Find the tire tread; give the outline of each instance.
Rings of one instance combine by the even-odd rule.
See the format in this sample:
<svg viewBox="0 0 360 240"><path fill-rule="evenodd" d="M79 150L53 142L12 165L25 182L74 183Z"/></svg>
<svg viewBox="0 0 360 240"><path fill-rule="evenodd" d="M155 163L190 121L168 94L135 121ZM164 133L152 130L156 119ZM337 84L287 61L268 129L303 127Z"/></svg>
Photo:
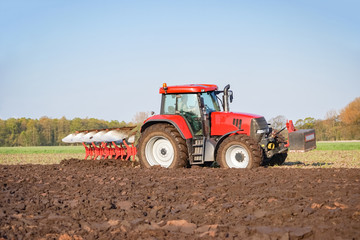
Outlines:
<svg viewBox="0 0 360 240"><path fill-rule="evenodd" d="M152 166L146 161L144 150L146 145L146 141L149 135L155 132L159 132L159 135L165 134L170 138L169 140L174 143L176 149L175 151L176 155L173 162L168 168L181 168L186 166L188 161L188 156L186 144L185 140L182 137L175 127L169 124L159 123L161 124L155 124L147 128L141 135L137 146L138 152L137 154L141 167L148 168Z"/></svg>
<svg viewBox="0 0 360 240"><path fill-rule="evenodd" d="M263 156L263 152L259 144L252 138L246 135L238 134L239 135L235 135L227 137L221 144L218 150L217 159L216 159L220 166L224 168L228 168L230 167L226 164L225 153L226 149L228 145L241 143L245 145L249 150L250 160L249 164L247 168L254 168L258 167L262 164Z"/></svg>

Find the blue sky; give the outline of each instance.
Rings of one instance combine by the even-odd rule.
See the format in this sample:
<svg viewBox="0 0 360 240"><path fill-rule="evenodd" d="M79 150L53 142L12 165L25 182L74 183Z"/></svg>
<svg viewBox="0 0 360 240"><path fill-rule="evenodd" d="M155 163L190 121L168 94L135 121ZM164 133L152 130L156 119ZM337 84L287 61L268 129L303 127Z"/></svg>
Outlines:
<svg viewBox="0 0 360 240"><path fill-rule="evenodd" d="M222 88L229 83L234 93L234 101L231 106L232 111L261 114L268 119L281 115L294 120L307 117L323 119L328 111L341 109L360 95L360 1L341 0L267 1L103 1L76 1L53 0L33 1L2 0L0 4L0 118L20 117L39 118L43 116L54 118L91 117L108 120L131 121L136 112L151 111L159 112L160 102L159 88L165 81L168 85L194 83L213 83Z"/></svg>

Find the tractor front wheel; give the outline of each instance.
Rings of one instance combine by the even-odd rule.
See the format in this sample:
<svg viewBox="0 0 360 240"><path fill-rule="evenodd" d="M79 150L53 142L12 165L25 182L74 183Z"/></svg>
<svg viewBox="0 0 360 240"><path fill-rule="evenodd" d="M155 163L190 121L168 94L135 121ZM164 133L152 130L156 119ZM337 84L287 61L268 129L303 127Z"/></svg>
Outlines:
<svg viewBox="0 0 360 240"><path fill-rule="evenodd" d="M262 161L263 155L262 150L257 142L252 138L248 136L244 135L233 135L225 139L221 144L218 150L216 160L222 168L252 168L259 167Z"/></svg>
<svg viewBox="0 0 360 240"><path fill-rule="evenodd" d="M178 168L185 167L187 163L187 149L185 141L181 136L177 130L171 125L167 124L156 124L147 128L141 135L138 145L138 156L141 166L147 168L158 165L162 167L169 168Z"/></svg>
<svg viewBox="0 0 360 240"><path fill-rule="evenodd" d="M287 149L286 152L284 152L276 154L269 159L270 158L265 158L264 162L263 160L263 165L265 166L269 166L282 165L285 161L287 157ZM284 146L286 142L285 137L280 134L279 133L276 137L276 146L278 146L280 148L284 148Z"/></svg>
<svg viewBox="0 0 360 240"><path fill-rule="evenodd" d="M285 161L287 157L287 153L281 153L274 155L272 158L268 159L267 158L264 162L264 166L272 166L279 165L279 166L283 164Z"/></svg>

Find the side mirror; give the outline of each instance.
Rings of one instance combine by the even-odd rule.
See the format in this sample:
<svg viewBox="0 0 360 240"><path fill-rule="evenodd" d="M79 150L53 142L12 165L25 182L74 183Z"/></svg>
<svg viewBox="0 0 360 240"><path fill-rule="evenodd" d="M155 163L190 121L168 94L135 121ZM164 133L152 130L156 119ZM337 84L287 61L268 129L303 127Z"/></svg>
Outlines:
<svg viewBox="0 0 360 240"><path fill-rule="evenodd" d="M230 103L232 103L233 99L233 91L229 91Z"/></svg>

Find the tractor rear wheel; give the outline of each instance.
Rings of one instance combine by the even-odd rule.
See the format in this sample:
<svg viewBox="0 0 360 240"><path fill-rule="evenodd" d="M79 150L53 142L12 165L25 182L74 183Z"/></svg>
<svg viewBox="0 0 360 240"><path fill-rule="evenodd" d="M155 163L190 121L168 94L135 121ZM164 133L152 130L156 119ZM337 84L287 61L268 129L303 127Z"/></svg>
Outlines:
<svg viewBox="0 0 360 240"><path fill-rule="evenodd" d="M225 139L221 144L218 150L216 160L222 168L252 168L259 167L261 164L263 156L262 150L259 144L252 138L246 135L233 135Z"/></svg>
<svg viewBox="0 0 360 240"><path fill-rule="evenodd" d="M171 125L167 124L156 124L149 127L141 134L138 145L138 156L140 163L142 167L148 168L159 165L166 168L180 168L186 166L188 157L186 143L179 133L176 128Z"/></svg>

